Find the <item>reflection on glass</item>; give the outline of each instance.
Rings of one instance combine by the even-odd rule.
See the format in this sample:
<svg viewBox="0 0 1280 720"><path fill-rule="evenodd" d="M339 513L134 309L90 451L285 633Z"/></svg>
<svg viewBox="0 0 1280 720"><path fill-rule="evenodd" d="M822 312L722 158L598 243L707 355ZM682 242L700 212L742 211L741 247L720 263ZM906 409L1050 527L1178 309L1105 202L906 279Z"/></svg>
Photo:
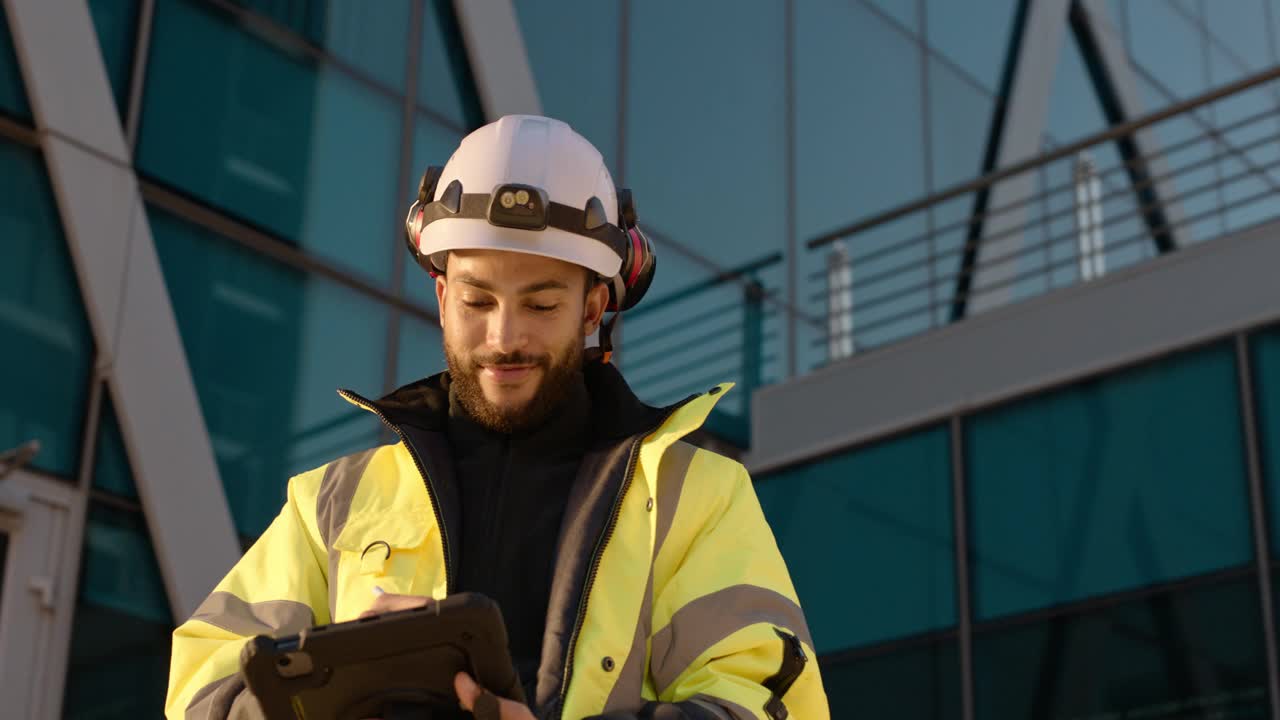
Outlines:
<svg viewBox="0 0 1280 720"><path fill-rule="evenodd" d="M983 719L1028 718L1076 719L1114 717L1171 720L1185 718L1261 718L1267 715L1265 652L1256 579L1250 578L1158 594L1083 613L1001 629L975 632L974 657L976 717Z"/></svg>
<svg viewBox="0 0 1280 720"><path fill-rule="evenodd" d="M819 653L826 653L954 626L956 618L949 431L943 426L851 451L836 457L756 479L756 491L791 573ZM832 557L840 558L838 571L833 571Z"/></svg>
<svg viewBox="0 0 1280 720"><path fill-rule="evenodd" d="M619 0L576 0L572 2L545 3L534 0L519 0L515 5L544 113L565 121L600 150L612 174L617 173L618 127L618 69L619 57L618 28L621 16Z"/></svg>
<svg viewBox="0 0 1280 720"><path fill-rule="evenodd" d="M7 10L0 5L0 110L8 112L29 123L32 117L18 63L7 19Z"/></svg>
<svg viewBox="0 0 1280 720"><path fill-rule="evenodd" d="M276 0L232 0L237 3L267 17L301 35L308 40L395 90L403 91L405 63L407 53L410 0L379 0L375 3L359 0L323 0L304 2L280 2Z"/></svg>
<svg viewBox="0 0 1280 720"><path fill-rule="evenodd" d="M389 282L392 249L399 241L394 199L399 152L400 105L333 68L287 52L233 22L229 16L208 4L184 0L157 4L138 153L139 168L146 174L176 186L329 259L340 262L375 282ZM193 58L216 58L219 62L193 62Z"/></svg>
<svg viewBox="0 0 1280 720"><path fill-rule="evenodd" d="M927 40L932 47L973 77L978 83L993 93L998 90L1004 63L1009 49L1010 33L1018 4L1015 0L987 0L975 3L958 3L947 0L926 0Z"/></svg>
<svg viewBox="0 0 1280 720"><path fill-rule="evenodd" d="M433 375L446 369L443 346L442 331L438 325L428 323L414 316L405 314L401 318L396 385L402 386Z"/></svg>
<svg viewBox="0 0 1280 720"><path fill-rule="evenodd" d="M1250 339L1253 379L1256 407L1257 433L1270 508L1269 526L1271 531L1272 560L1280 560L1280 325L1254 334Z"/></svg>
<svg viewBox="0 0 1280 720"><path fill-rule="evenodd" d="M962 716L959 664L956 640L949 638L850 660L824 659L820 662L832 718L892 718L896 720L959 720Z"/></svg>
<svg viewBox="0 0 1280 720"><path fill-rule="evenodd" d="M63 708L65 718L161 717L166 689L171 635L173 621L147 530L141 515L96 504L91 504L86 528Z"/></svg>
<svg viewBox="0 0 1280 720"><path fill-rule="evenodd" d="M1223 75L1214 77L1214 84L1222 84L1231 80L1266 69L1275 63L1275 57L1269 40L1268 13L1265 4L1269 0L1235 0L1229 4L1208 2L1201 4L1209 41L1212 47L1230 56L1234 78Z"/></svg>
<svg viewBox="0 0 1280 720"><path fill-rule="evenodd" d="M0 241L4 248L4 262L0 264L0 378L0 451L37 438L43 447L32 463L35 467L67 477L74 476L80 448L87 384L93 356L93 343L72 264L41 156L33 150L0 140Z"/></svg>
<svg viewBox="0 0 1280 720"><path fill-rule="evenodd" d="M919 32L919 22L917 8L917 0L871 0L878 8L903 25L910 32Z"/></svg>
<svg viewBox="0 0 1280 720"><path fill-rule="evenodd" d="M379 425L375 416L342 400L334 391L345 386L365 395L378 395L382 387L387 321L384 307L325 279L283 266L155 209L149 214L164 274L236 527L244 535L257 536L278 512L284 500L287 477L377 443Z"/></svg>
<svg viewBox="0 0 1280 720"><path fill-rule="evenodd" d="M1220 344L982 412L966 423L972 570L976 616L987 619L1237 566L1250 561L1249 515L1234 359L1230 346Z"/></svg>
<svg viewBox="0 0 1280 720"><path fill-rule="evenodd" d="M137 22L138 0L90 0L89 5L100 49L112 90L118 114L123 124L127 110L127 97L133 61Z"/></svg>
<svg viewBox="0 0 1280 720"><path fill-rule="evenodd" d="M104 391L103 402L96 443L96 455L93 468L92 487L117 495L136 500L138 495L130 467L119 423L109 393Z"/></svg>
<svg viewBox="0 0 1280 720"><path fill-rule="evenodd" d="M425 0L416 102L420 105L431 109L455 123L458 129L468 129L480 124L479 102L474 89L452 4L449 0Z"/></svg>
<svg viewBox="0 0 1280 720"><path fill-rule="evenodd" d="M1131 3L1126 4L1129 20L1130 53L1134 62L1147 74L1152 76L1178 99L1185 99L1206 90L1208 86L1203 59L1203 34L1194 19L1167 2ZM1152 103L1149 109L1158 110L1164 103Z"/></svg>

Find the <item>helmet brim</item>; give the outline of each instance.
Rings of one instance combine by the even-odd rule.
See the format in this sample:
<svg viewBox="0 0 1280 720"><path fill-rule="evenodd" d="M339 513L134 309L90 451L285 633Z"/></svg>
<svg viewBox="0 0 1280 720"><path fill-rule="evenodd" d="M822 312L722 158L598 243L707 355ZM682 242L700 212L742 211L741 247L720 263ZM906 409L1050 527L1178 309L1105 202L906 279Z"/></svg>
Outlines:
<svg viewBox="0 0 1280 720"><path fill-rule="evenodd" d="M588 268L604 278L610 278L618 274L623 260L606 245L594 239L551 227L536 231L496 226L483 219L469 218L454 218L431 223L421 233L419 251L426 255L456 250L503 250L553 258Z"/></svg>

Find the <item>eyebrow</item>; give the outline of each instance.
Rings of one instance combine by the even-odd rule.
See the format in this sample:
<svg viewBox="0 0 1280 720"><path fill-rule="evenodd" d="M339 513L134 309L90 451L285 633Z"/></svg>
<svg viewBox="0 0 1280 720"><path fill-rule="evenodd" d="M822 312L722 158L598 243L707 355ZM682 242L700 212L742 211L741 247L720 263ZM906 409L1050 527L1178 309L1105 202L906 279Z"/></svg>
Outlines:
<svg viewBox="0 0 1280 720"><path fill-rule="evenodd" d="M554 289L567 290L568 286L562 281L554 279L548 279L529 284L520 288L518 292L523 295L532 294L546 290ZM464 283L483 290L492 292L494 289L493 285L470 274L464 273L457 277L457 281Z"/></svg>

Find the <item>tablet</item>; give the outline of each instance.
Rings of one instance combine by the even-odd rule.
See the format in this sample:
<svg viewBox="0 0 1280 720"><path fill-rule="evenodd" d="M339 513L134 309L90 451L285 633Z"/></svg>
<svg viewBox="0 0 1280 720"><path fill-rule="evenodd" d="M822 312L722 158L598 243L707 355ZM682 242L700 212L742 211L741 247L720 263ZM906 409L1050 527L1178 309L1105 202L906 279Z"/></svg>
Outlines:
<svg viewBox="0 0 1280 720"><path fill-rule="evenodd" d="M269 720L354 720L403 713L405 708L420 705L455 709L459 708L453 685L455 674L465 670L483 687L498 696L524 702L523 691L509 654L506 631L498 606L492 599L477 593L461 593L424 607L303 630L299 635L277 638L258 635L243 646L240 673Z"/></svg>

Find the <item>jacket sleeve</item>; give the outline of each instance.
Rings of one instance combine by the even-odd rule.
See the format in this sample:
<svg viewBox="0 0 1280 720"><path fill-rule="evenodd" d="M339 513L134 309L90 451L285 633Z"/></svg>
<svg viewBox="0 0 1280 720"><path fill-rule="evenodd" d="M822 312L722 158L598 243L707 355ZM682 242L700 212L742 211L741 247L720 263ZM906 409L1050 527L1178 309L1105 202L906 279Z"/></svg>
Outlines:
<svg viewBox="0 0 1280 720"><path fill-rule="evenodd" d="M761 509L747 472L739 463L701 451L688 473L673 524L655 562L655 577L667 580L654 588L653 633L650 639L650 675L657 698L634 716L603 716L609 720L633 717L637 720L699 720L703 718L824 720L830 716L808 629L785 564Z"/></svg>
<svg viewBox="0 0 1280 720"><path fill-rule="evenodd" d="M293 634L309 626L328 623L327 559L314 522L317 490L323 468L290 479L286 504L273 522L194 613L192 617L174 631L171 664L165 712L168 719L188 718L244 720L263 717L260 709L239 678L239 657L246 640L258 634L278 636Z"/></svg>

